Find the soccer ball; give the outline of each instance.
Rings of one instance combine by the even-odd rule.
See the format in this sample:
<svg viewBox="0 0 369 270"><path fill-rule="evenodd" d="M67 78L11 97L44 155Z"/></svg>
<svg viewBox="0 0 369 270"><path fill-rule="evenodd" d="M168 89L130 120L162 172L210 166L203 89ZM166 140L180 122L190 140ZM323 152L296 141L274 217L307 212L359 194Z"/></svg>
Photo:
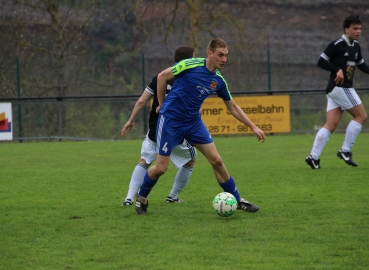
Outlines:
<svg viewBox="0 0 369 270"><path fill-rule="evenodd" d="M215 197L213 201L213 207L215 212L219 215L223 217L228 217L232 215L236 212L238 204L236 198L231 194L227 192L222 192L215 196Z"/></svg>

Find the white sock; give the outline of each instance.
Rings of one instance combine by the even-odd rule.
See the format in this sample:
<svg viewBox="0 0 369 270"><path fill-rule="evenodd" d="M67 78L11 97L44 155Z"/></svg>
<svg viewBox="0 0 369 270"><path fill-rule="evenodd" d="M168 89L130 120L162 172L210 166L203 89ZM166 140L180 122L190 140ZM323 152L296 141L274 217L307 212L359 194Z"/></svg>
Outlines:
<svg viewBox="0 0 369 270"><path fill-rule="evenodd" d="M345 137L344 142L341 149L342 149L343 152L351 152L351 149L353 145L356 140L362 129L362 125L359 123L353 120L352 119L346 129L346 133Z"/></svg>
<svg viewBox="0 0 369 270"><path fill-rule="evenodd" d="M319 157L329 139L331 132L327 129L323 127L323 128L320 129L316 135L314 142L313 147L310 154L315 160L319 159Z"/></svg>
<svg viewBox="0 0 369 270"><path fill-rule="evenodd" d="M134 199L134 197L139 188L142 184L144 179L144 177L147 171L147 167L145 165L141 164L137 164L132 174L129 186L129 188L127 196L125 200L129 199L133 201Z"/></svg>
<svg viewBox="0 0 369 270"><path fill-rule="evenodd" d="M173 199L177 199L179 194L184 188L188 183L191 175L192 174L193 166L182 166L178 171L176 175L174 183L171 191L169 196Z"/></svg>

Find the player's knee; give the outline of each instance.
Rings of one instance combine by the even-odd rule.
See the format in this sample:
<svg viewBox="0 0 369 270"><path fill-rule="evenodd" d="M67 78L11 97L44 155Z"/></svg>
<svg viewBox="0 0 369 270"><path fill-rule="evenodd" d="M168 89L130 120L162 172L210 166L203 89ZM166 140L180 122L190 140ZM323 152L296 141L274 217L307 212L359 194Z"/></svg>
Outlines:
<svg viewBox="0 0 369 270"><path fill-rule="evenodd" d="M213 167L218 167L223 166L223 162L221 157L219 156L217 156L210 161L210 162Z"/></svg>
<svg viewBox="0 0 369 270"><path fill-rule="evenodd" d="M367 119L367 115L365 112L364 115L362 117L362 122L365 123Z"/></svg>
<svg viewBox="0 0 369 270"><path fill-rule="evenodd" d="M367 119L367 114L365 112L363 114L357 115L356 118L355 116L353 120L354 120L359 123L363 125L364 125Z"/></svg>
<svg viewBox="0 0 369 270"><path fill-rule="evenodd" d="M338 125L338 123L326 123L323 127L330 131L332 133L335 131Z"/></svg>
<svg viewBox="0 0 369 270"><path fill-rule="evenodd" d="M146 161L145 160L141 158L138 163L139 164L143 165L147 168L152 164L146 163Z"/></svg>
<svg viewBox="0 0 369 270"><path fill-rule="evenodd" d="M159 176L163 175L167 170L167 167L165 167L157 166L156 169L156 175Z"/></svg>
<svg viewBox="0 0 369 270"><path fill-rule="evenodd" d="M194 166L196 162L196 158L193 159L184 165L187 167L193 167Z"/></svg>

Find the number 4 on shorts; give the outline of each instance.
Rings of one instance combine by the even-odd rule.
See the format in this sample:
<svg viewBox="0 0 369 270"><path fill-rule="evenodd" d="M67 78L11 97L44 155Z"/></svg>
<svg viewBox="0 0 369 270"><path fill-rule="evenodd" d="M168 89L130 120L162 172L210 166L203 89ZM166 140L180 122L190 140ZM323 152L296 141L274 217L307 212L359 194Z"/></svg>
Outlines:
<svg viewBox="0 0 369 270"><path fill-rule="evenodd" d="M166 142L162 148L162 149L166 154L168 150L167 145L169 143Z"/></svg>

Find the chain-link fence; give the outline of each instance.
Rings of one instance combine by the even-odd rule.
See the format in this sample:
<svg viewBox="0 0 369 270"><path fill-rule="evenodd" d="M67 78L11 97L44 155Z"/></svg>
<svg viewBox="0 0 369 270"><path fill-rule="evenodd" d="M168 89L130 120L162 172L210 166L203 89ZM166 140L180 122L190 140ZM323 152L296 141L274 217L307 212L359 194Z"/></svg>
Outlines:
<svg viewBox="0 0 369 270"><path fill-rule="evenodd" d="M38 140L113 140L142 138L148 130L148 117L151 104L147 104L144 110L135 122L135 127L122 139L121 130L128 119L139 95L127 95L125 96L106 96L55 98L37 98L17 100L11 100L1 99L0 102L12 102L13 120L13 136L15 141ZM301 90L297 91L288 91L249 93L247 95L279 94L290 95L290 121L292 133L303 132L311 133L320 128L325 121L326 100L324 90ZM365 107L369 108L369 88L357 89ZM346 112L336 132L343 132L352 117ZM369 126L367 122L363 128L369 131Z"/></svg>

